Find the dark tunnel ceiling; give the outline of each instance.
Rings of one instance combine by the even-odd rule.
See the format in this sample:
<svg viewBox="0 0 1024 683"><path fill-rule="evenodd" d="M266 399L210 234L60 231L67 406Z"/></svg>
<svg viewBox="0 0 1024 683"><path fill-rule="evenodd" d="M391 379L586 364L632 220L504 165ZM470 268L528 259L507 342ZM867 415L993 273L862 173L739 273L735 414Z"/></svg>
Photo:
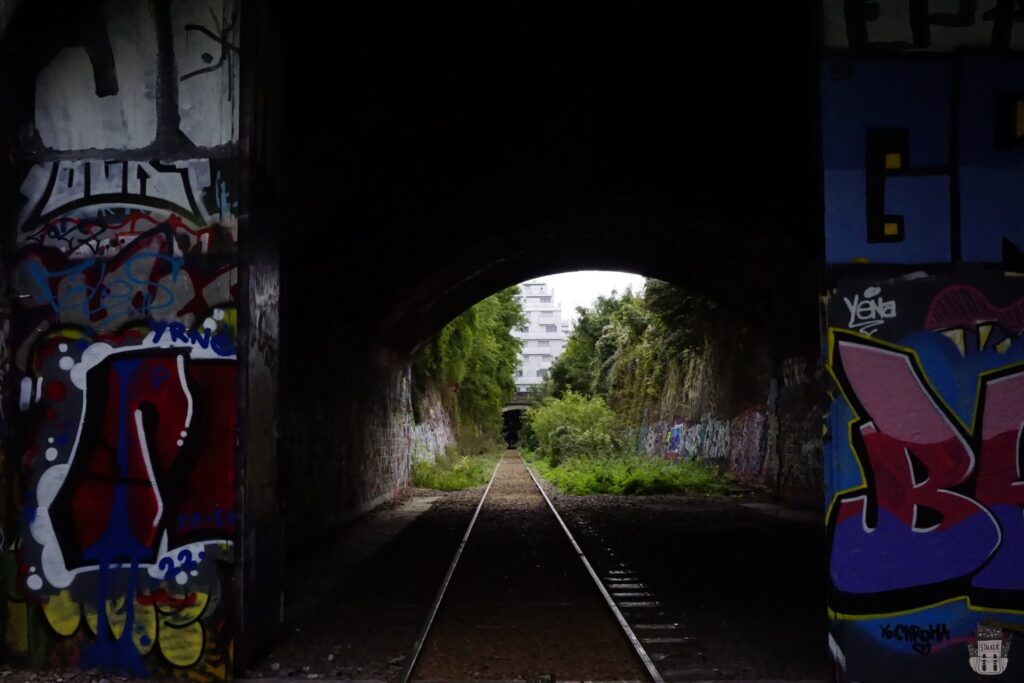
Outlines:
<svg viewBox="0 0 1024 683"><path fill-rule="evenodd" d="M350 254L344 266L357 271L375 294L369 315L389 346L412 350L460 310L500 287L544 273L581 268L629 270L677 281L768 321L784 319L789 329L803 320L811 344L816 330L815 287L819 221L814 3L709 3L642 15L618 9L608 13L507 10L506 16L336 16L320 22L290 11L284 22L287 86L286 119L298 196L307 196L317 215L344 217ZM764 297L805 303L779 313L763 304ZM364 273L366 261L379 267Z"/></svg>
<svg viewBox="0 0 1024 683"><path fill-rule="evenodd" d="M404 211L416 220L441 219L475 192L494 193L494 184L527 205L559 203L580 195L615 196L667 191L701 211L756 227L813 223L816 216L815 2L735 3L715 1L642 14L618 8L605 12L540 9L530 12L508 6L505 12L374 16L352 13L299 12L284 4L288 128L297 136L291 148L308 170L324 171L328 197L341 191L391 223Z"/></svg>

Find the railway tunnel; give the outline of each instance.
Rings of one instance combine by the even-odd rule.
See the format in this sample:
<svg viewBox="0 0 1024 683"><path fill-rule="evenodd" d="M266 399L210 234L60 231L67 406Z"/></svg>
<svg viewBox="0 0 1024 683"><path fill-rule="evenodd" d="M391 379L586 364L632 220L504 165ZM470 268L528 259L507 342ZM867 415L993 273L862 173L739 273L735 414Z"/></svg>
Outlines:
<svg viewBox="0 0 1024 683"><path fill-rule="evenodd" d="M214 678L244 670L279 629L287 573L332 530L394 496L408 482L408 368L411 355L456 314L494 291L541 274L582 268L625 270L663 279L709 297L755 328L777 393L796 385L819 397L825 437L805 438L810 407L774 456L816 464L829 532L829 640L835 678L899 674L902 680L953 680L973 662L967 644L1004 642L1021 624L1019 454L1008 444L1018 428L1016 374L1021 228L1016 187L1021 162L1019 20L1003 3L962 3L957 14L870 3L688 6L684 16L371 16L369 12L223 0L44 2L0 2L0 70L5 284L4 371L6 658L38 666L79 663L151 675L191 669ZM136 596L127 625L98 606Z"/></svg>
<svg viewBox="0 0 1024 683"><path fill-rule="evenodd" d="M521 431L523 426L523 419L528 406L520 404L511 404L502 409L502 436L505 440L509 448L514 448L519 444Z"/></svg>

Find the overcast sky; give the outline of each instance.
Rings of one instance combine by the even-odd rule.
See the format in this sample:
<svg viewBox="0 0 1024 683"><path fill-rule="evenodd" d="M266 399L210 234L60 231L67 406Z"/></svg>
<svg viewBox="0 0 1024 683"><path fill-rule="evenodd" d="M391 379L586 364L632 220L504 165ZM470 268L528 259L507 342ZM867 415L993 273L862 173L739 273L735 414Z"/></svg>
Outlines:
<svg viewBox="0 0 1024 683"><path fill-rule="evenodd" d="M635 293L642 288L645 278L636 274L610 271L575 271L534 278L528 282L543 282L553 289L553 300L561 305L563 320L574 319L576 306L588 306L600 295L608 296L614 290L621 294L631 285Z"/></svg>

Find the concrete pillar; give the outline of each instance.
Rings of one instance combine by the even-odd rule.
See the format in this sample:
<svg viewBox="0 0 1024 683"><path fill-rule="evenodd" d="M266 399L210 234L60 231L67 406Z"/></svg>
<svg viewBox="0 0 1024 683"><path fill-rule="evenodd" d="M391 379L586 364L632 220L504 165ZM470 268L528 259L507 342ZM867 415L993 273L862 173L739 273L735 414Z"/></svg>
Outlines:
<svg viewBox="0 0 1024 683"><path fill-rule="evenodd" d="M951 3L948 13L926 3L869 3L828 1L824 10L825 55L820 64L821 123L824 172L825 257L827 265L825 360L833 378L825 452L830 563L830 641L836 680L960 681L973 679L979 648L988 655L1024 622L1024 483L1021 479L1019 437L1024 420L1024 345L1019 337L1024 329L1024 192L1024 69L1014 52L1024 41L1024 25L1003 2Z"/></svg>
<svg viewBox="0 0 1024 683"><path fill-rule="evenodd" d="M233 671L242 589L251 578L239 562L243 529L254 536L251 502L238 499L244 476L276 469L273 434L274 347L276 335L274 264L265 258L255 278L241 270L240 248L259 254L242 236L243 190L248 178L240 160L241 3L236 0L97 0L45 18L40 7L22 9L38 26L53 22L54 34L38 55L24 54L7 70L19 71L23 112L16 173L20 197L18 210L4 217L16 237L9 260L12 308L3 328L5 417L9 448L7 517L3 520L7 659L32 665L94 667L137 675L227 678ZM258 405L238 399L257 384L271 396ZM239 442L261 461L243 468ZM260 496L274 498L273 482L261 474ZM251 435L246 426L256 417L269 429Z"/></svg>

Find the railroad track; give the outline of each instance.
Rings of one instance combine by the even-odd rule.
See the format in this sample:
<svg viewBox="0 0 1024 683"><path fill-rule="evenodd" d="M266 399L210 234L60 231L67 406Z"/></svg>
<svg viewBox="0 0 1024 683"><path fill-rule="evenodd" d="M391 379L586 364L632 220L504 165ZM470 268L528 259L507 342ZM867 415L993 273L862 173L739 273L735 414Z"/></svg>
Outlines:
<svg viewBox="0 0 1024 683"><path fill-rule="evenodd" d="M425 646L435 635L439 614L443 614L448 594L471 539L484 542L473 535L500 473L506 467L521 467L530 477L519 477L515 483L519 490L529 489L532 495L539 494L544 504L531 504L530 511L536 520L540 507L546 507L564 538L560 553L569 557L565 562L572 562L571 555L575 555L603 602L603 613L611 616L620 638L625 640L635 660L633 670L639 673L632 678L646 678L657 683L678 678L680 671L672 669L672 663L691 654L694 640L678 634L678 624L674 622L636 574L614 557L614 552L609 548L599 564L593 563L583 551L535 475L518 454L507 454L499 463L489 481L460 542L401 674L402 683L413 680L424 659ZM555 604L565 606L572 604L571 598L561 602L532 603L544 610ZM501 528L493 526L501 515L495 511L489 520L490 528L483 533L494 532ZM499 497L514 495L525 496L525 492L511 494L509 486L503 485ZM586 628L601 629L602 625L592 620ZM504 478L509 479L516 473L512 470L504 470ZM505 530L510 540L517 534ZM571 548L571 554L564 546L566 540ZM454 617L449 617L448 622L459 621ZM491 658L508 659L492 654ZM476 624L477 629L487 624ZM504 512L505 517L515 513ZM604 653L594 652L595 657Z"/></svg>
<svg viewBox="0 0 1024 683"><path fill-rule="evenodd" d="M419 661L420 654L432 627L449 585L484 504L500 469L504 458L496 466L491 476L450 564L429 612L423 627L418 635L411 652L403 668L400 679L402 683L407 683L412 679L412 675Z"/></svg>

